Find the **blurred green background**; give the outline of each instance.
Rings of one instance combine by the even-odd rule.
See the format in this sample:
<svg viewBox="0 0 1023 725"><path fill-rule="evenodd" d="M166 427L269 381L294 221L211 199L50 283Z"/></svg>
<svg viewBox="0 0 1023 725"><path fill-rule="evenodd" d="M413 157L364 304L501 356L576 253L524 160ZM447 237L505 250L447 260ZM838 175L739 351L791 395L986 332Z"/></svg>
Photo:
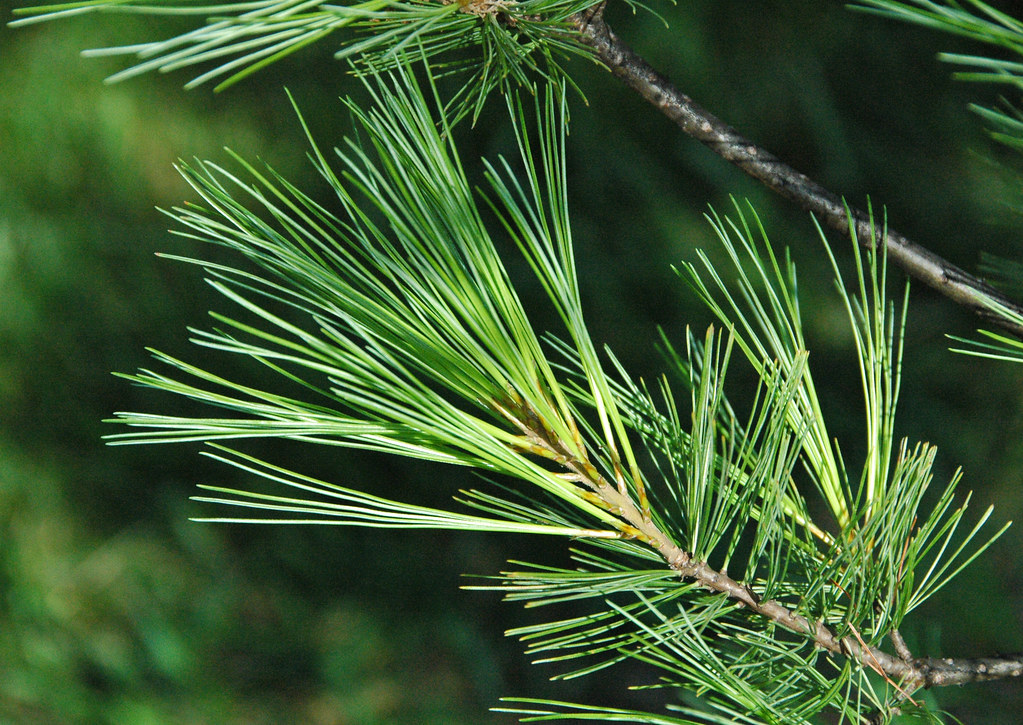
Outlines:
<svg viewBox="0 0 1023 725"><path fill-rule="evenodd" d="M462 574L494 574L509 557L565 563L563 546L493 536L198 524L187 520L211 511L187 499L199 481L230 485L238 473L213 466L186 447L105 448L103 419L118 410L187 411L183 404L132 387L109 374L149 364L145 345L196 360L207 354L188 346L185 326L205 324L207 310L223 307L192 268L156 258L154 252L198 253L193 243L168 235L169 221L157 211L190 198L172 165L178 157L225 159L223 145L271 164L301 188L324 193L305 158L305 143L282 89L289 86L324 146L339 140L348 127L337 97L357 90L330 57L330 39L221 94L181 88L189 75L151 75L109 87L101 79L123 66L117 59L81 59L79 50L164 37L174 21L107 16L0 31L0 723L509 723L514 718L487 712L501 695L528 695L657 708L661 694L627 693L625 687L656 675L629 667L566 683L547 683L557 667L530 664L502 630L533 619L495 594L461 591ZM1018 179L991 160L1016 163L990 144L965 105L984 90L956 85L934 57L939 50L969 50L962 42L846 11L840 3L798 0L758 4L721 0L659 7L671 25L611 8L609 17L619 33L701 103L789 162L862 206L867 195L887 208L892 226L966 268L975 268L981 249L1016 256L1020 234ZM679 339L685 325L708 322L669 267L713 242L702 216L709 204L728 212L729 193L753 200L777 243L791 245L799 263L812 356L828 413L850 461L863 448L859 391L850 340L808 215L772 197L687 137L591 63L572 61L589 105L574 100L570 144L575 232L592 327L636 374L656 375L659 363L651 348L659 324ZM939 446L938 477L945 480L962 464L977 514L994 503L998 522L1020 517L1023 370L951 355L944 334L968 334L976 324L969 315L918 285L911 304L899 433ZM976 655L1023 650L1021 531L1011 530L985 558L910 620L904 634L919 655ZM457 472L365 455L281 448L311 474L424 503L441 503L469 480ZM970 723L1017 723L1023 704L1023 682L977 685L934 694L941 706ZM501 104L494 102L474 129L462 129L467 160L510 150ZM737 375L733 395L748 394Z"/></svg>

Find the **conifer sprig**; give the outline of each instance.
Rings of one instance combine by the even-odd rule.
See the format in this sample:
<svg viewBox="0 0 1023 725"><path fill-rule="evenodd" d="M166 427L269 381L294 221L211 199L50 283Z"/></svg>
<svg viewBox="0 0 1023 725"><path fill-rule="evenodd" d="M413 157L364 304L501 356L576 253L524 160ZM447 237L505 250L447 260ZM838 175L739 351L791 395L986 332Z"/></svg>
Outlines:
<svg viewBox="0 0 1023 725"><path fill-rule="evenodd" d="M686 412L666 381L656 399L591 339L584 317L566 199L564 92L550 87L527 105L511 102L520 164L501 159L486 166L486 190L472 191L437 94L402 65L368 84L373 107L347 104L358 130L331 157L313 142L311 158L337 199L331 210L275 174L234 158L240 173L206 162L180 167L201 201L172 211L187 238L233 250L237 264L176 257L204 268L209 282L237 311L214 315L215 328L191 331L197 345L251 361L273 380L250 385L156 352L170 373L142 370L130 380L219 408L224 416L191 418L122 412L116 420L134 429L111 437L114 443L206 441L214 458L273 485L272 491L247 491L206 484L200 501L231 506L247 515L214 519L539 533L576 538L575 568L525 565L487 585L534 606L571 600L590 612L515 630L543 661L572 665L566 676L580 676L629 658L665 671L665 684L698 692L706 709L686 709L683 719L804 722L825 708L850 718L866 705L883 711L942 668L906 663L879 648L889 632L997 537L977 538L986 516L964 536L957 536L966 505L954 508L955 479L944 489L934 510L924 507L934 450L892 444L901 327L887 298L884 259L859 260L855 296L839 288L849 312L865 392L868 434L878 437L858 477L847 472L816 401L791 263L779 256L753 213L736 206L737 221L711 216L735 270L723 275L706 258L682 272L723 323L668 356L689 393ZM497 481L496 489L461 492L470 512L428 508L314 479L223 443L268 437L381 452L470 467ZM539 335L502 263L496 229L525 257L562 327L558 339ZM749 413L740 417L723 392L734 349L740 349L761 380ZM814 521L811 494L827 504L833 521Z"/></svg>
<svg viewBox="0 0 1023 725"><path fill-rule="evenodd" d="M16 26L92 13L173 16L200 19L196 27L164 39L85 51L85 56L122 56L132 58L137 62L107 78L112 83L150 72L171 72L186 69L197 73L185 87L215 82L219 91L294 53L332 37L341 45L333 57L355 67L357 73L376 73L395 68L410 51L424 55L435 70L462 74L464 83L448 103L450 120L478 113L489 94L498 88L530 87L539 76L563 84L567 78L560 65L565 57L587 53L576 40L568 18L593 4L593 0L363 0L359 2L332 3L321 0L252 0L248 2L210 4L201 0L151 0L140 2L121 0L83 0L72 2L16 8L14 13L23 17L10 23Z"/></svg>

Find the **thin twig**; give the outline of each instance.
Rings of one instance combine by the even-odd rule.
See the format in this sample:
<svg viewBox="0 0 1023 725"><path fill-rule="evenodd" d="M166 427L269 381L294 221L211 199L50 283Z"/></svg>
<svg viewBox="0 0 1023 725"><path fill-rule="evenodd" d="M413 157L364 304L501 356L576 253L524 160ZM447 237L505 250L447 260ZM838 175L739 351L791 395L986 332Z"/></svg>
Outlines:
<svg viewBox="0 0 1023 725"><path fill-rule="evenodd" d="M891 229L874 228L869 215L855 208L848 208L842 198L780 160L701 107L652 67L616 35L603 18L604 2L574 16L573 21L583 43L593 50L596 58L614 74L678 125L683 131L776 192L814 214L824 225L844 234L848 234L851 216L858 240L867 247L877 243L886 244L888 256L912 276L922 281L952 300L972 310L986 320L1023 339L1023 327L994 314L989 307L992 301L1023 315L1023 307L986 283Z"/></svg>
<svg viewBox="0 0 1023 725"><path fill-rule="evenodd" d="M896 653L904 661L909 662L913 661L913 656L904 639L898 629L893 629L888 633Z"/></svg>

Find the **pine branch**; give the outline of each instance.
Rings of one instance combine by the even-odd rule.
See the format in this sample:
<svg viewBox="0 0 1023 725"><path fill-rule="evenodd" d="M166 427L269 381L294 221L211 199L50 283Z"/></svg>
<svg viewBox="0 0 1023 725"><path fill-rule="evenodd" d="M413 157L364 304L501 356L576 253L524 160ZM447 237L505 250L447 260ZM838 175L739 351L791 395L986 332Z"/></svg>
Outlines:
<svg viewBox="0 0 1023 725"><path fill-rule="evenodd" d="M850 214L855 224L857 236L864 245L886 244L888 257L902 267L909 275L922 281L950 299L1023 339L1023 326L992 313L992 302L1021 314L1023 307L983 281L893 230L873 229L869 214L857 209L850 210L840 197L774 156L698 105L649 64L615 34L604 19L603 12L606 2L602 2L572 18L582 40L611 72L677 124L683 131L776 192L814 214L823 224L842 234L848 233Z"/></svg>
<svg viewBox="0 0 1023 725"><path fill-rule="evenodd" d="M522 252L567 333L555 347L564 362L551 362L513 287L472 191L430 77L428 98L406 65L366 85L376 104L369 111L347 102L359 133L336 150L343 171L336 173L314 141L312 158L341 205L337 215L279 177L237 159L250 182L210 163L181 169L202 202L173 210L187 237L233 249L255 268L189 259L204 267L214 288L242 309L244 316L215 315L217 329L192 331L198 345L249 358L279 374L285 389L259 390L158 353L178 372L170 376L145 370L129 379L229 411L226 417L181 418L137 413L118 414L118 421L139 430L112 437L122 443L276 438L378 451L465 466L521 482L509 498L471 491L462 495L485 517L425 508L329 484L222 447L216 459L298 492L283 496L213 487L201 500L241 507L267 521L554 534L586 539L606 553L658 560L660 592L631 587L639 602L622 607L607 598L622 582L585 583L582 588L607 606L597 617L541 625L538 646L561 659L599 654L648 662L697 690L714 690L731 713L749 704L769 722L799 722L825 708L859 714L865 701L881 710L920 687L1021 675L1023 659L933 660L880 651L879 639L991 544L966 552L988 514L958 543L952 543L966 506L951 511L956 475L929 514L916 517L931 477L932 448L902 446L892 468L892 419L898 388L901 329L885 296L884 254L867 253L868 280L860 263L858 302L843 294L857 341L873 450L856 497L822 423L803 343L793 267L756 241L748 219L713 221L734 265L751 268L734 291L707 262L706 276L687 266L691 286L731 330L723 339L710 328L703 344L690 337L679 370L692 393L692 427L684 431L669 389L664 389L664 424L635 425L637 407L621 394L640 387L611 381L585 324L566 199L564 89L550 87L534 101L536 133L519 99L509 99L522 171L507 162L487 163L485 199L503 231ZM733 341L747 355L763 385L748 423L737 422L721 388ZM819 536L791 476L799 459L838 523L837 536ZM669 474L664 480L643 474L638 459L648 432L664 434ZM682 625L696 633L690 651L677 656L668 637ZM549 602L580 591L530 589L533 577L514 582ZM675 615L657 611L657 605L696 593ZM820 652L839 663L837 674L817 671ZM780 681L779 690L757 688L747 676L755 671L760 682ZM623 569L635 585L651 572ZM884 696L874 693L873 671L884 679ZM744 558L744 571L729 576L728 567ZM290 395L292 383L314 400ZM637 417L659 407L648 399ZM750 552L732 555L748 539Z"/></svg>
<svg viewBox="0 0 1023 725"><path fill-rule="evenodd" d="M601 486L602 492L609 494L623 518L639 532L638 537L657 550L673 570L684 579L694 580L709 590L719 592L740 603L752 612L778 624L795 633L810 636L817 646L834 654L848 656L868 668L893 680L909 690L1023 676L1023 654L991 658L916 658L908 661L866 644L858 637L851 635L840 637L830 628L821 622L812 620L793 611L776 600L761 601L752 589L701 561L693 560L690 555L675 544L650 521L645 520L632 502L618 500L608 483Z"/></svg>
<svg viewBox="0 0 1023 725"><path fill-rule="evenodd" d="M558 462L569 472L567 477L595 494L587 499L616 516L615 526L624 536L638 540L655 550L682 579L694 581L708 590L724 594L750 611L797 634L809 636L818 647L835 655L845 656L891 680L908 693L917 689L1023 676L1023 654L986 658L912 658L896 631L898 655L894 655L866 643L857 633L841 636L822 622L809 619L776 600L761 600L753 589L694 557L674 542L657 524L643 507L636 504L629 492L611 483L585 458L585 448L582 458L575 457L548 427L524 422L542 420L532 411L524 407L506 415L532 443L532 452Z"/></svg>

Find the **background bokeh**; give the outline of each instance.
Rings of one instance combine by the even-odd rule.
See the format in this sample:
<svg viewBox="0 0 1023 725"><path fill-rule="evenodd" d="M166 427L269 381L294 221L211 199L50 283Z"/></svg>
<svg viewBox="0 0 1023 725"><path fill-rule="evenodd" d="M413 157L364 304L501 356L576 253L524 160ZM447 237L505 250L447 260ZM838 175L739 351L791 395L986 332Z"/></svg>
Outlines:
<svg viewBox="0 0 1023 725"><path fill-rule="evenodd" d="M497 536L367 531L333 528L219 526L189 522L210 510L188 499L197 483L245 483L184 447L104 447L105 419L118 410L186 411L183 403L140 390L110 375L148 364L147 345L195 360L206 354L188 345L186 325L204 325L207 311L221 306L194 268L154 257L154 252L196 253L195 244L168 234L169 220L158 212L190 197L173 164L178 157L226 159L222 146L269 163L305 190L320 189L283 87L290 88L324 146L342 138L348 122L337 97L358 91L330 56L332 40L296 55L222 94L182 88L187 74L150 75L112 86L101 80L122 66L117 59L82 59L82 49L147 40L167 33L173 22L108 15L0 31L0 723L509 723L512 717L487 711L505 694L655 706L661 696L624 691L656 675L629 667L570 682L547 682L558 667L528 664L519 644L501 632L532 617L493 593L460 591L464 574L494 574L509 558L565 563L564 546ZM990 144L965 105L991 91L957 85L934 57L939 50L970 50L969 44L846 10L841 3L804 0L759 4L701 1L657 8L669 22L612 8L608 15L619 33L707 108L854 203L886 205L892 226L966 268L976 268L980 250L1017 255L1021 224L1015 160ZM657 326L679 339L685 326L708 322L669 267L714 242L703 216L709 205L727 213L730 194L753 201L777 244L790 245L798 262L812 355L833 432L842 439L848 462L863 448L860 399L850 343L818 239L806 214L774 198L676 129L599 68L580 60L571 62L588 104L574 98L570 144L575 237L592 327L636 374L655 375ZM960 464L977 514L993 503L997 522L1020 517L1023 370L950 354L945 334L970 334L974 319L918 284L912 296L899 433L938 445L937 477L945 481ZM916 652L933 656L1023 651L1021 533L1012 530L952 587L913 615L904 633ZM282 448L276 452L314 475L424 503L441 503L468 480L461 473L368 455ZM1023 684L994 682L934 694L940 704L969 723L1016 723L1023 704ZM467 160L510 150L502 104L494 102L474 129L462 129ZM733 394L745 395L740 374Z"/></svg>

